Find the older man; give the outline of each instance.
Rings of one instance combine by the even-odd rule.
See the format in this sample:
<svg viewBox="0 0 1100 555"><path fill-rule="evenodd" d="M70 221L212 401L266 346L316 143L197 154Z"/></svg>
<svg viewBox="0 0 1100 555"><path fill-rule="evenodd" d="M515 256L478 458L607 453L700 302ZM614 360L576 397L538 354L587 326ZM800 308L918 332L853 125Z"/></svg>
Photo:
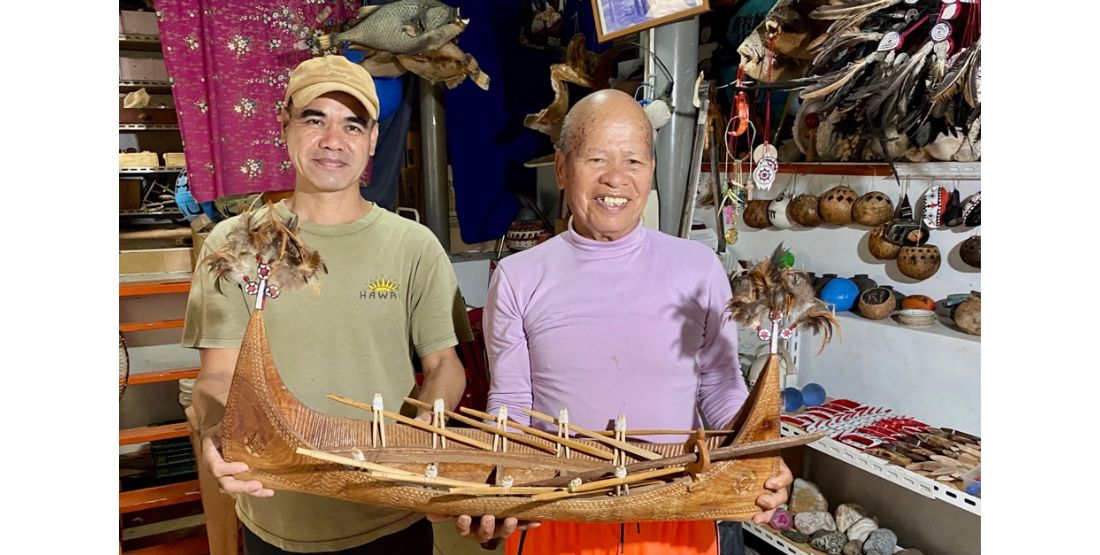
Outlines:
<svg viewBox="0 0 1100 555"><path fill-rule="evenodd" d="M488 409L507 406L511 417L528 424L521 407L553 415L567 407L571 422L590 428L605 429L610 419L624 412L632 429L669 429L716 428L728 424L746 399L747 390L738 365L736 325L722 314L731 295L729 281L714 253L703 245L642 227L641 214L650 192L655 165L652 128L637 101L621 91L602 90L579 101L565 118L555 158L557 183L564 192L573 214L568 231L539 246L502 260L490 284L485 325L492 378ZM522 534L524 555L546 554L661 553L685 554L718 553L717 529L713 520L622 524L547 522ZM765 486L774 492L760 496L757 504L764 510L753 521L766 522L773 509L786 500L791 474L784 465ZM516 553L521 535L513 534L508 541L508 553Z"/></svg>
<svg viewBox="0 0 1100 555"><path fill-rule="evenodd" d="M453 270L440 244L428 229L364 200L359 194L359 180L376 147L378 102L372 78L364 69L336 55L304 61L291 75L280 119L296 178L294 196L272 207L282 220L298 215L301 238L321 255L328 269L316 285L297 291L287 291L266 304L265 319L272 353L287 388L306 404L329 413L362 418L359 412L324 400L331 391L365 400L382 391L388 410L398 411L402 400L415 386L411 356L418 355L425 375L419 398L429 401L442 397L449 408L456 406L465 385L464 372L453 347L457 344L456 332L470 334ZM258 481L239 481L233 476L249 469L244 463L226 463L219 452L219 424L253 300L243 289L222 283L223 294L216 291L210 269L201 264L196 268L188 303L182 345L200 349L201 371L193 391L203 439L204 461L226 492L238 495L237 513L244 525L244 548L247 555L290 553L433 553L432 530L421 514L290 492L276 494ZM204 255L219 248L241 221L235 217L218 225L204 244Z"/></svg>

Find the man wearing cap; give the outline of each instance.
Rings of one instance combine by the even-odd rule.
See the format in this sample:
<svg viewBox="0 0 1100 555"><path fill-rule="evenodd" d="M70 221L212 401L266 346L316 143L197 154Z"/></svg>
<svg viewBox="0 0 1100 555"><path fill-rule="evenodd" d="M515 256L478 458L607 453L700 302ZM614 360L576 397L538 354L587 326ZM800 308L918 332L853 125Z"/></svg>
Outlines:
<svg viewBox="0 0 1100 555"><path fill-rule="evenodd" d="M417 396L427 402L441 397L449 409L457 404L465 385L464 371L454 350L459 335L469 338L469 329L455 275L445 252L430 230L362 199L358 190L361 176L376 147L379 106L373 80L366 70L340 56L326 56L305 61L292 72L280 121L296 178L293 196L271 207L284 222L298 215L302 240L319 252L327 267L314 284L267 302L264 317L273 356L288 389L309 407L334 415L363 418L356 410L324 399L329 392L363 400L382 392L387 410L400 411L402 398L415 389L412 355L418 356L425 378ZM257 481L238 481L234 476L248 470L247 464L225 462L219 453L220 423L241 342L254 299L242 289L223 282L218 293L211 270L201 263L195 269L187 307L182 346L200 349L201 371L192 393L203 443L203 460L225 491L237 497L236 511L244 526L244 549L248 555L282 553L432 553L432 528L420 514L292 492L274 492ZM221 247L241 219L233 218L219 224L204 243L200 259Z"/></svg>

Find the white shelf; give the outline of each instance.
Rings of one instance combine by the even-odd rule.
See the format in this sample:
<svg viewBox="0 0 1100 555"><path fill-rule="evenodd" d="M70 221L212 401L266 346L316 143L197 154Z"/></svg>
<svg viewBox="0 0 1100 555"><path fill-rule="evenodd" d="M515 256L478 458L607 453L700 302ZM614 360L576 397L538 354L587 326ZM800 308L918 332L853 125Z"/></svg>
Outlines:
<svg viewBox="0 0 1100 555"><path fill-rule="evenodd" d="M977 343L981 341L980 336L971 335L948 326L945 319L937 315L937 320L932 325L923 327L903 325L896 320L896 313L888 318L877 320L869 319L849 311L839 311L835 314L841 321L841 328L851 322L859 322L866 325L891 327L915 333L929 334Z"/></svg>
<svg viewBox="0 0 1100 555"><path fill-rule="evenodd" d="M757 525L750 521L742 522L742 528L768 543L782 552L789 555L826 555L825 552L818 550L807 544L801 544L793 542L780 534L772 530L770 527ZM898 550L902 549L899 545Z"/></svg>
<svg viewBox="0 0 1100 555"><path fill-rule="evenodd" d="M981 162L960 162L938 161L937 162L915 163L896 163L895 167L900 179L910 178L919 179L940 179L981 180Z"/></svg>
<svg viewBox="0 0 1100 555"><path fill-rule="evenodd" d="M936 499L979 516L981 515L981 499L945 484L920 475L867 454L832 439L825 438L807 445L810 447L879 477L929 498ZM804 435L806 432L783 422L781 426L782 435L786 437Z"/></svg>
<svg viewBox="0 0 1100 555"><path fill-rule="evenodd" d="M749 532L768 543L782 552L788 555L816 555L824 553L808 546L804 549L799 545L774 532L767 527L757 525L750 521L744 521L741 525L745 531Z"/></svg>

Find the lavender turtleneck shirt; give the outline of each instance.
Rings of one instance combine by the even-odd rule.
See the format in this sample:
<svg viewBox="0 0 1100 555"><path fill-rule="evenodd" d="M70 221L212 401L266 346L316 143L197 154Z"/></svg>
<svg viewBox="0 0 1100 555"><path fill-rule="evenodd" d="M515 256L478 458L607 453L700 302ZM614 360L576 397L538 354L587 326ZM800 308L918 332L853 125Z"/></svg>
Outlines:
<svg viewBox="0 0 1100 555"><path fill-rule="evenodd" d="M490 284L484 325L491 375L488 406L491 414L504 404L511 419L527 424L532 420L519 410L521 406L556 417L560 408L568 408L570 422L591 429L607 429L619 413L626 414L628 429L692 429L704 424L711 429L727 425L748 395L738 364L736 324L722 314L731 295L730 284L715 254L704 245L639 226L618 241L596 242L569 230L532 249L507 257L498 266ZM549 430L552 426L536 419L534 426Z"/></svg>

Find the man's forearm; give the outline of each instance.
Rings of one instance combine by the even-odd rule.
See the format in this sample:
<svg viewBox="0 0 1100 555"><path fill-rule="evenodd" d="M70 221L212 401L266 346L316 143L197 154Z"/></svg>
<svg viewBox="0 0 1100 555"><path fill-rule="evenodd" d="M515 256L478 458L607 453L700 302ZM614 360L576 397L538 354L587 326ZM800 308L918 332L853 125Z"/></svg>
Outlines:
<svg viewBox="0 0 1100 555"><path fill-rule="evenodd" d="M213 429L219 425L223 417L231 383L238 349L201 349L200 354L201 370L192 390L192 401L198 420L201 434L205 437Z"/></svg>
<svg viewBox="0 0 1100 555"><path fill-rule="evenodd" d="M446 409L453 410L460 401L466 385L465 370L453 349L448 349L449 352L434 353L422 359L424 378L418 397L421 401L431 404L438 398L443 398Z"/></svg>

